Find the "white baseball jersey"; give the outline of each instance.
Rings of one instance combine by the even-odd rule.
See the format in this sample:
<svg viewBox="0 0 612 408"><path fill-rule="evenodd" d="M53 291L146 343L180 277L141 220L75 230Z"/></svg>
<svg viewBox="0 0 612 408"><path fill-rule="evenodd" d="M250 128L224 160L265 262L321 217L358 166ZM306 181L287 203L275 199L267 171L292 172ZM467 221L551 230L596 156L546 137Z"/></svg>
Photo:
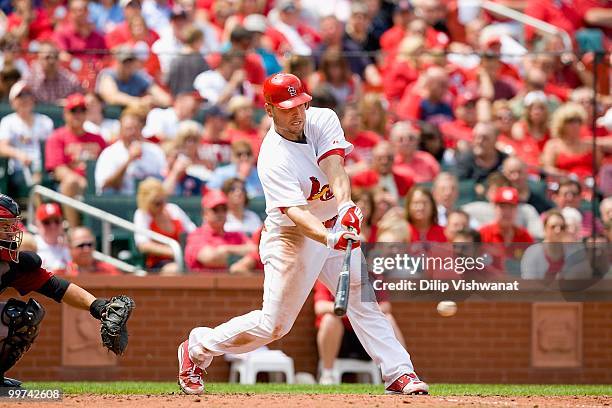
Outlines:
<svg viewBox="0 0 612 408"><path fill-rule="evenodd" d="M266 227L281 226L291 226L295 225L283 212L283 208L306 205L310 212L323 222L337 216L337 202L329 186L328 180L318 164L323 158L336 153L346 155L352 151L353 147L345 138L337 115L331 109L310 107L306 112L304 131L306 143L293 142L279 135L272 126L263 141L258 158L258 172L263 188L266 201Z"/></svg>

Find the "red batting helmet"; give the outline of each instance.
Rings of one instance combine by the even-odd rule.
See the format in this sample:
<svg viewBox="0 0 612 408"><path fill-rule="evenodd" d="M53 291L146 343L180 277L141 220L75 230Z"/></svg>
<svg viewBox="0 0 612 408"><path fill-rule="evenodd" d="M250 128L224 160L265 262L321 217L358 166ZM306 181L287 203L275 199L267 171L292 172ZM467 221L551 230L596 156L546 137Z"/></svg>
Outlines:
<svg viewBox="0 0 612 408"><path fill-rule="evenodd" d="M290 109L310 101L313 100L311 96L304 92L302 84L299 78L294 75L286 73L278 73L267 78L263 86L263 92L266 103L269 103L282 109Z"/></svg>

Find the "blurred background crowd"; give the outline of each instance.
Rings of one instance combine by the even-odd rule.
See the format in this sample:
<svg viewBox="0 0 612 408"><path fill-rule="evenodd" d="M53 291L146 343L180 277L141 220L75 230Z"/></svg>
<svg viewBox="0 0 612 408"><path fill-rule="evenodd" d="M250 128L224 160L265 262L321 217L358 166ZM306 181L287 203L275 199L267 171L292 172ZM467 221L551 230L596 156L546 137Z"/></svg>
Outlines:
<svg viewBox="0 0 612 408"><path fill-rule="evenodd" d="M0 169L4 170L0 189L27 204L31 186L43 185L180 242L187 271L246 273L263 268L256 252L266 205L256 170L258 149L271 123L264 114L261 86L267 76L282 70L297 75L313 98L312 105L337 111L346 137L356 148L345 160L356 202L365 214L363 237L366 242L473 242L500 243L610 242L612 238L612 102L610 95L612 30L612 3L605 0L494 0L500 4L560 28L558 35L546 33L479 7L478 2L459 0L99 0L0 0ZM116 267L93 258L93 251L101 247L101 223L69 207L39 199L28 225L37 232L25 244L38 250L48 268L67 275L86 273L121 274ZM149 273L175 274L182 270L171 247L142 234L115 233L112 252L139 263ZM563 273L563 255L544 246L546 277Z"/></svg>

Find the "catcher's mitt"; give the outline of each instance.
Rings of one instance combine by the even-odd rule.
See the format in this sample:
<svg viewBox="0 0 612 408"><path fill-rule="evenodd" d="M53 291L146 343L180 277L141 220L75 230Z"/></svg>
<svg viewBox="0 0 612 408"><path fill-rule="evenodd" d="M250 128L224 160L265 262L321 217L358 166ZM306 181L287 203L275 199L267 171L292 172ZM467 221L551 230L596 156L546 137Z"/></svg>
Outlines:
<svg viewBox="0 0 612 408"><path fill-rule="evenodd" d="M101 315L101 338L104 346L117 355L123 354L128 344L128 339L127 322L133 309L135 308L135 302L130 297L123 295L119 295L111 298L103 307Z"/></svg>

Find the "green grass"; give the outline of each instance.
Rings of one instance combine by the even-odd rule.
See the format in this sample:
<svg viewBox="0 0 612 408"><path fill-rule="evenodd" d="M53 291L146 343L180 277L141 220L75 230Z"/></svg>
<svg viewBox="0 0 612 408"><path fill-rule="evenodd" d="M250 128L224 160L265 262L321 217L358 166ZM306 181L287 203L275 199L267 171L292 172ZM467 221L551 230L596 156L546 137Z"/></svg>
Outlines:
<svg viewBox="0 0 612 408"><path fill-rule="evenodd" d="M440 396L463 395L483 396L488 395L515 396L549 396L572 395L578 396L591 395L612 395L612 385L523 385L491 384L431 384L430 389L431 394ZM30 382L25 384L26 388L35 389L50 389L61 388L65 394L81 394L85 393L98 394L169 394L179 392L177 383L165 382ZM246 385L222 383L209 383L207 387L207 391L214 394L257 393L327 394L383 394L383 387L366 384L344 384L336 386L302 385L271 384L265 383L253 385Z"/></svg>

